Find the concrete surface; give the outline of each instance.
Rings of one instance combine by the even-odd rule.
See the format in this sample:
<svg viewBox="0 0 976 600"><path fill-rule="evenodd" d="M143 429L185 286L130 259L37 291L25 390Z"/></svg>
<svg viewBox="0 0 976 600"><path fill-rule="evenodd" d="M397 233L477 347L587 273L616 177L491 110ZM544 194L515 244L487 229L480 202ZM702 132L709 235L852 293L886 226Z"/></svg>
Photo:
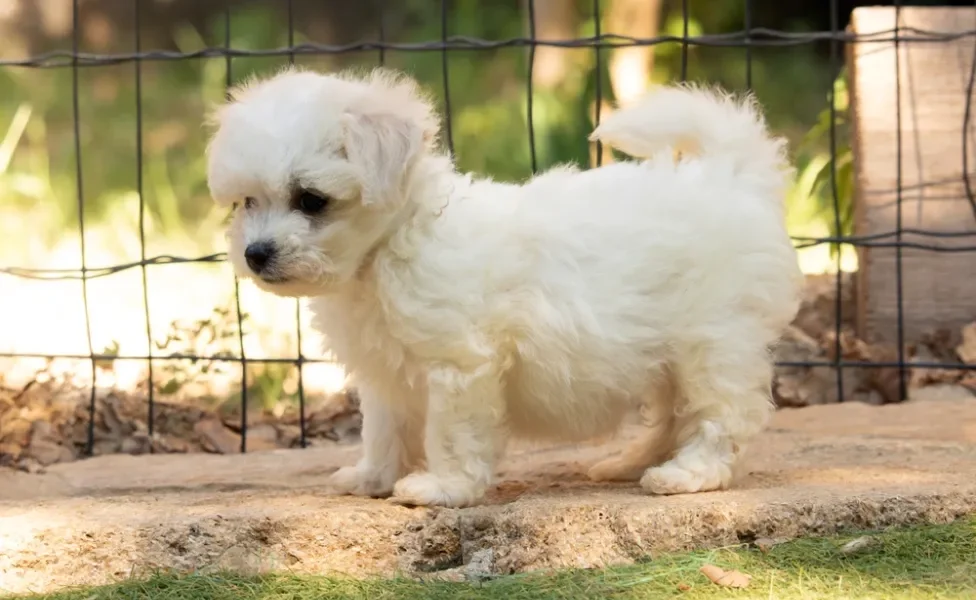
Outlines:
<svg viewBox="0 0 976 600"><path fill-rule="evenodd" d="M384 501L324 495L324 481L335 468L355 461L359 449L354 446L263 452L245 455L109 456L55 466L40 474L0 471L0 592L46 591L70 585L106 583L159 569L191 570L229 568L253 572L288 570L294 572L365 574L457 574L473 559L492 573L625 563L664 551L721 546L761 537L792 537L847 529L950 520L976 510L976 397L934 393L931 400L875 407L855 403L782 410L749 454L745 475L731 491L672 497L647 497L635 484L595 485L585 478L586 467L621 447L621 439L601 445L513 449L485 505L462 510L408 509Z"/></svg>

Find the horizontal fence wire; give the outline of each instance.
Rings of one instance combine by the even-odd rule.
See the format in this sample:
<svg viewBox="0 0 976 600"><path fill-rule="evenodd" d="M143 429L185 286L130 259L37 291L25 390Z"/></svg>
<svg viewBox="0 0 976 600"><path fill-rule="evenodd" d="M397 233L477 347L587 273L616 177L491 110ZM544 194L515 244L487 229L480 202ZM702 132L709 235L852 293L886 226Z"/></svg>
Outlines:
<svg viewBox="0 0 976 600"><path fill-rule="evenodd" d="M150 360L148 355L107 354L103 353L81 354L63 353L59 354L37 353L0 353L0 358L64 359L68 360L121 361L131 360L144 361ZM837 361L815 360L793 361L776 361L776 366L793 367L827 367L839 364L844 367L871 368L894 368L904 364L897 361ZM153 360L157 361L168 360L172 361L181 360L223 362L241 362L241 355L210 355L170 354L168 355L154 355ZM976 370L976 365L963 363L943 363L927 361L913 361L909 365L914 368L925 369L964 370ZM246 356L247 363L264 364L297 364L297 358L261 357ZM334 361L327 359L314 359L305 357L303 364L333 364Z"/></svg>
<svg viewBox="0 0 976 600"><path fill-rule="evenodd" d="M296 57L376 52L381 67L391 52L440 52L444 103L445 143L454 155L449 58L452 52L523 48L527 49L526 102L528 143L532 174L538 171L533 80L537 47L592 50L596 61L594 118L598 124L603 101L602 56L613 49L674 43L680 45L680 81L688 80L688 54L691 47L743 48L746 56L745 87L753 88L753 49L829 43L829 64L835 74L842 66L841 47L848 44L895 44L896 65L899 58L898 48L905 44L948 42L976 38L976 30L950 33L901 26L899 2L895 1L896 27L865 36L840 29L838 0L829 0L829 31L794 32L754 26L755 12L752 0L745 0L742 30L715 34L689 35L689 1L681 0L682 34L634 37L601 31L601 0L592 0L593 35L574 39L538 40L535 0L526 0L527 36L497 40L450 34L450 2L443 0L430 18L439 18L441 39L421 42L388 42L382 9L377 20L377 39L346 44L295 43L294 0L287 0L287 47L242 50L232 46L232 8L224 10L224 45L186 52L142 48L140 0L134 0L135 44L132 53L101 54L80 52L79 0L72 0L73 28L71 50L49 52L22 59L0 59L0 67L16 69L72 69L72 103L81 269L40 269L27 266L0 266L0 276L39 280L80 280L84 309L88 354L0 353L0 358L61 359L91 361L92 388L89 399L88 452L93 452L97 366L98 361L146 361L148 365L148 430L154 433L155 407L153 364L165 360L233 362L241 365L241 452L247 452L248 364L291 364L297 366L301 447L307 446L306 401L303 367L332 360L307 358L302 352L302 320L299 302L295 305L297 356L293 358L264 358L245 355L239 280L234 276L238 352L207 355L153 352L147 267L227 262L225 252L193 257L167 255L147 256L146 239L143 158L142 63L218 58L225 60L225 86L233 86L233 60L238 58L281 57L294 64ZM87 265L79 103L79 72L82 68L133 63L136 91L136 182L139 205L140 260L121 264L93 267ZM906 397L907 362L905 357L902 255L904 249L941 253L976 252L976 231L929 231L902 227L903 193L949 182L933 182L903 187L901 127L897 132L896 187L892 190L866 190L865 195L895 193L896 226L893 231L868 235L791 236L797 250L825 244L858 248L895 248L897 265L898 359L894 361L843 360L841 341L842 305L842 277L840 252L836 256L833 356L831 360L777 361L779 367L828 367L837 370L837 398L845 399L842 368L898 369L902 400ZM141 269L148 355L99 354L93 350L87 282L133 269ZM968 200L976 217L976 207L965 138L972 113L967 101L963 126L963 162L964 196L926 197L930 200ZM838 195L836 161L830 160L829 187L836 231L841 231L841 207ZM829 95L830 126L829 131L830 156L837 156L836 100L833 87ZM934 362L911 362L912 369L975 370L976 365ZM966 88L971 97L976 75L976 60ZM594 149L597 166L602 162L603 148L597 141ZM896 96L901 97L901 75L896 66ZM973 241L969 244L942 245L939 240Z"/></svg>
<svg viewBox="0 0 976 600"><path fill-rule="evenodd" d="M891 248L900 247L939 253L976 252L976 232L938 232L905 228L900 233L896 231L858 236L823 236L819 237L799 236L791 236L795 247L800 249L827 244L837 244L859 247ZM89 267L85 269L38 269L23 267L0 267L0 275L5 275L30 279L49 279L53 280L78 279L85 278L89 279L109 276L119 272L150 265L159 265L197 263L220 263L228 261L226 253L215 253L198 257L184 257L168 255L162 255L139 261L101 267ZM898 241L897 237L911 235L923 237L950 239L972 238L975 244L962 246L945 246L915 242Z"/></svg>
<svg viewBox="0 0 976 600"><path fill-rule="evenodd" d="M976 30L949 33L907 27L899 29L898 36L895 29L868 34L857 34L839 31L805 32L801 33L762 28L725 33L683 37L666 35L644 38L608 33L586 38L562 40L541 40L524 37L494 40L465 36L446 36L440 41L412 43L367 41L345 44L304 43L286 47L263 49L238 49L222 47L210 47L190 52L159 50L129 53L104 54L58 51L53 51L22 59L0 59L0 67L56 68L76 65L81 67L119 64L136 60L149 61L172 61L202 58L286 57L293 55L339 54L382 51L413 52L441 52L453 50L492 50L515 47L542 46L560 48L616 48L632 46L652 46L665 43L679 43L686 46L742 47L791 46L833 41L860 44L882 43L943 42L976 37Z"/></svg>

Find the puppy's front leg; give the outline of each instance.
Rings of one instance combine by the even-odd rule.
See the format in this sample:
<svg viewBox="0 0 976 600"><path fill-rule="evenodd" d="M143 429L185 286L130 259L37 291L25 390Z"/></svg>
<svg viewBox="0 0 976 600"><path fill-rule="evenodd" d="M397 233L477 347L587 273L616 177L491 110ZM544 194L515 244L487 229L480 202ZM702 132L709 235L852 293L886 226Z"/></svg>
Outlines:
<svg viewBox="0 0 976 600"><path fill-rule="evenodd" d="M329 484L337 493L376 497L387 497L392 492L395 482L414 468L421 466L423 459L422 436L422 415L412 414L399 398L385 398L367 387L359 387L360 407L363 418L362 437L363 455L356 465L341 468L330 477Z"/></svg>
<svg viewBox="0 0 976 600"><path fill-rule="evenodd" d="M425 439L428 471L411 474L395 484L392 501L407 505L435 505L451 507L461 507L473 504L481 498L492 480L496 461L504 443L503 425L505 408L500 380L494 372L470 375L450 370L443 370L428 376L429 395Z"/></svg>

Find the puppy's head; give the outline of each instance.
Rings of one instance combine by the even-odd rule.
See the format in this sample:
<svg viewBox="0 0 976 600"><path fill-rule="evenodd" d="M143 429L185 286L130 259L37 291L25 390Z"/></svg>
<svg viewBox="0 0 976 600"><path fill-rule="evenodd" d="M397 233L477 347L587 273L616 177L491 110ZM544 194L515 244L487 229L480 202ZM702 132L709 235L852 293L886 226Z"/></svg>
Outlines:
<svg viewBox="0 0 976 600"><path fill-rule="evenodd" d="M233 91L231 99L214 114L216 130L208 147L208 184L217 204L234 208L228 232L230 260L239 276L252 278L262 289L284 296L315 296L354 276L374 248L387 236L410 208L408 189L412 172L420 159L433 149L438 124L428 102L421 97L412 81L379 71L360 78L288 70L268 80L251 82Z"/></svg>

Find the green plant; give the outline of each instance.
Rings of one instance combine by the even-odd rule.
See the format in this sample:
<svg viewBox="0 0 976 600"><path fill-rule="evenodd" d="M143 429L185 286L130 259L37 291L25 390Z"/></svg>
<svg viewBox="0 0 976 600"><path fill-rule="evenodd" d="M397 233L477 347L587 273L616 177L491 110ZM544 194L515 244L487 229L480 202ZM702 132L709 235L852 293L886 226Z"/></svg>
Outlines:
<svg viewBox="0 0 976 600"><path fill-rule="evenodd" d="M286 409L297 405L299 400L297 389L297 368L290 363L266 363L258 366L250 372L248 379L248 388L249 398L266 413L279 413ZM235 394L231 400L239 406L240 394Z"/></svg>
<svg viewBox="0 0 976 600"><path fill-rule="evenodd" d="M162 376L155 381L159 394L173 395L186 391L195 384L204 388L195 390L197 394L207 394L209 386L217 379L240 379L242 375L240 363L232 359L235 354L239 335L236 310L226 307L216 307L208 317L187 322L177 321L171 323L164 340L154 343L157 350L165 352L171 360L159 361L158 371ZM290 363L271 362L267 363L248 363L247 380L248 407L268 413L280 413L298 403L297 382L298 370ZM238 390L222 398L213 399L225 414L235 414L240 408L242 393ZM245 312L241 316L240 327L245 329L251 318ZM194 358L180 359L181 355Z"/></svg>
<svg viewBox="0 0 976 600"><path fill-rule="evenodd" d="M153 343L157 350L165 352L174 360L162 361L159 371L164 377L157 381L158 391L165 395L176 394L191 382L201 382L212 376L230 374L230 363L222 358L230 358L234 354L227 349L237 338L236 313L229 308L215 307L209 317L188 322L176 321L171 323L165 339ZM194 357L180 360L176 357L188 355ZM248 315L242 315L242 325ZM219 360L214 360L200 357L214 357Z"/></svg>
<svg viewBox="0 0 976 600"><path fill-rule="evenodd" d="M792 202L809 202L812 209L813 217L824 224L831 237L849 236L853 229L854 188L853 155L850 143L849 99L846 70L843 70L834 82L828 98L828 106L819 112L816 123L806 134L797 149L799 154L808 156L807 162L798 172L796 185L793 191ZM830 242L831 255L835 257L840 250L840 243ZM833 148L830 143L832 127L834 139ZM829 106L833 101L833 111Z"/></svg>
<svg viewBox="0 0 976 600"><path fill-rule="evenodd" d="M112 342L104 347L99 354L108 358L101 359L94 361L97 367L106 371L111 371L114 369L115 359L120 353L120 344L117 340L113 340Z"/></svg>

